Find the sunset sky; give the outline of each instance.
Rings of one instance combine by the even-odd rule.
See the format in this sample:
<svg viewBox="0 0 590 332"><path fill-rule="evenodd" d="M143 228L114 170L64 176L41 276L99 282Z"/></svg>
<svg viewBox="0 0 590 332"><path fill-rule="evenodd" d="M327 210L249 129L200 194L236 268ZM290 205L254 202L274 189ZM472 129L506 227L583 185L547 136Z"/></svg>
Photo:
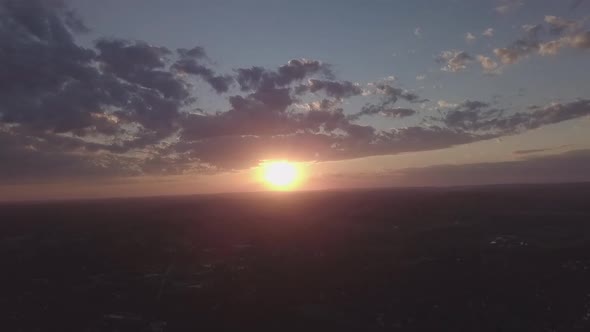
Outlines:
<svg viewBox="0 0 590 332"><path fill-rule="evenodd" d="M296 189L307 190L356 187L469 185L473 184L590 181L590 1L580 0L357 0L247 0L69 0L0 0L0 200L187 194L265 190L256 168L264 161L285 160L296 164L302 175Z"/></svg>

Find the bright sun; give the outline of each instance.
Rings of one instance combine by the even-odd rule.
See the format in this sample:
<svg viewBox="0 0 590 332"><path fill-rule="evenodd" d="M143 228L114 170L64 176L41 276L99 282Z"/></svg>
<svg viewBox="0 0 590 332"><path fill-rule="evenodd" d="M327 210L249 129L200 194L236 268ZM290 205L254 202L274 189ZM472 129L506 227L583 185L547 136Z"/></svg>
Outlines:
<svg viewBox="0 0 590 332"><path fill-rule="evenodd" d="M271 162L266 162L261 165L262 169L262 174L264 181L268 183L273 189L280 190L287 190L294 187L300 179L300 172L298 168L295 164L285 161L275 161Z"/></svg>

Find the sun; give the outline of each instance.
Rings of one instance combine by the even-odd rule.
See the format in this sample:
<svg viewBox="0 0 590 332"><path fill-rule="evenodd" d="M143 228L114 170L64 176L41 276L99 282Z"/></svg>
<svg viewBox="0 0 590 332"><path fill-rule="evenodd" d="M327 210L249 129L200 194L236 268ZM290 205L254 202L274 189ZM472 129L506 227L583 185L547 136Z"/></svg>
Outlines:
<svg viewBox="0 0 590 332"><path fill-rule="evenodd" d="M265 182L273 189L278 190L289 190L296 186L299 181L301 176L299 168L293 163L286 161L273 161L269 162L266 162L261 165L262 177Z"/></svg>

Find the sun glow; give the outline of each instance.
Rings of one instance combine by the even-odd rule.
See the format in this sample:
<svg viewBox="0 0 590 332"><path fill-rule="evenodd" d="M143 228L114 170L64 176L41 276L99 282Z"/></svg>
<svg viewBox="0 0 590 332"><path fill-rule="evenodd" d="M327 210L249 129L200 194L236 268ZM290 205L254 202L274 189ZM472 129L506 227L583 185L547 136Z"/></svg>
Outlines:
<svg viewBox="0 0 590 332"><path fill-rule="evenodd" d="M273 190L289 190L294 188L298 184L301 179L301 171L295 164L287 161L272 161L270 162L266 162L261 165L261 172L262 178Z"/></svg>

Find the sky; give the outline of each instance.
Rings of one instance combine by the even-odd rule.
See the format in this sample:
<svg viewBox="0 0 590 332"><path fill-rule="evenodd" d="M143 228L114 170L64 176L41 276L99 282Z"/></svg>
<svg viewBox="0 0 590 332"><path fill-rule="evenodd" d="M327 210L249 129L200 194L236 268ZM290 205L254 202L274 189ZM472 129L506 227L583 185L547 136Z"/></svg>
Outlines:
<svg viewBox="0 0 590 332"><path fill-rule="evenodd" d="M178 0L0 0L0 200L14 200L188 194L265 190L255 171L264 160L289 160L302 169L301 190L363 187L440 186L510 183L590 181L590 0L565 0L372 0L354 1L220 0L200 1Z"/></svg>

